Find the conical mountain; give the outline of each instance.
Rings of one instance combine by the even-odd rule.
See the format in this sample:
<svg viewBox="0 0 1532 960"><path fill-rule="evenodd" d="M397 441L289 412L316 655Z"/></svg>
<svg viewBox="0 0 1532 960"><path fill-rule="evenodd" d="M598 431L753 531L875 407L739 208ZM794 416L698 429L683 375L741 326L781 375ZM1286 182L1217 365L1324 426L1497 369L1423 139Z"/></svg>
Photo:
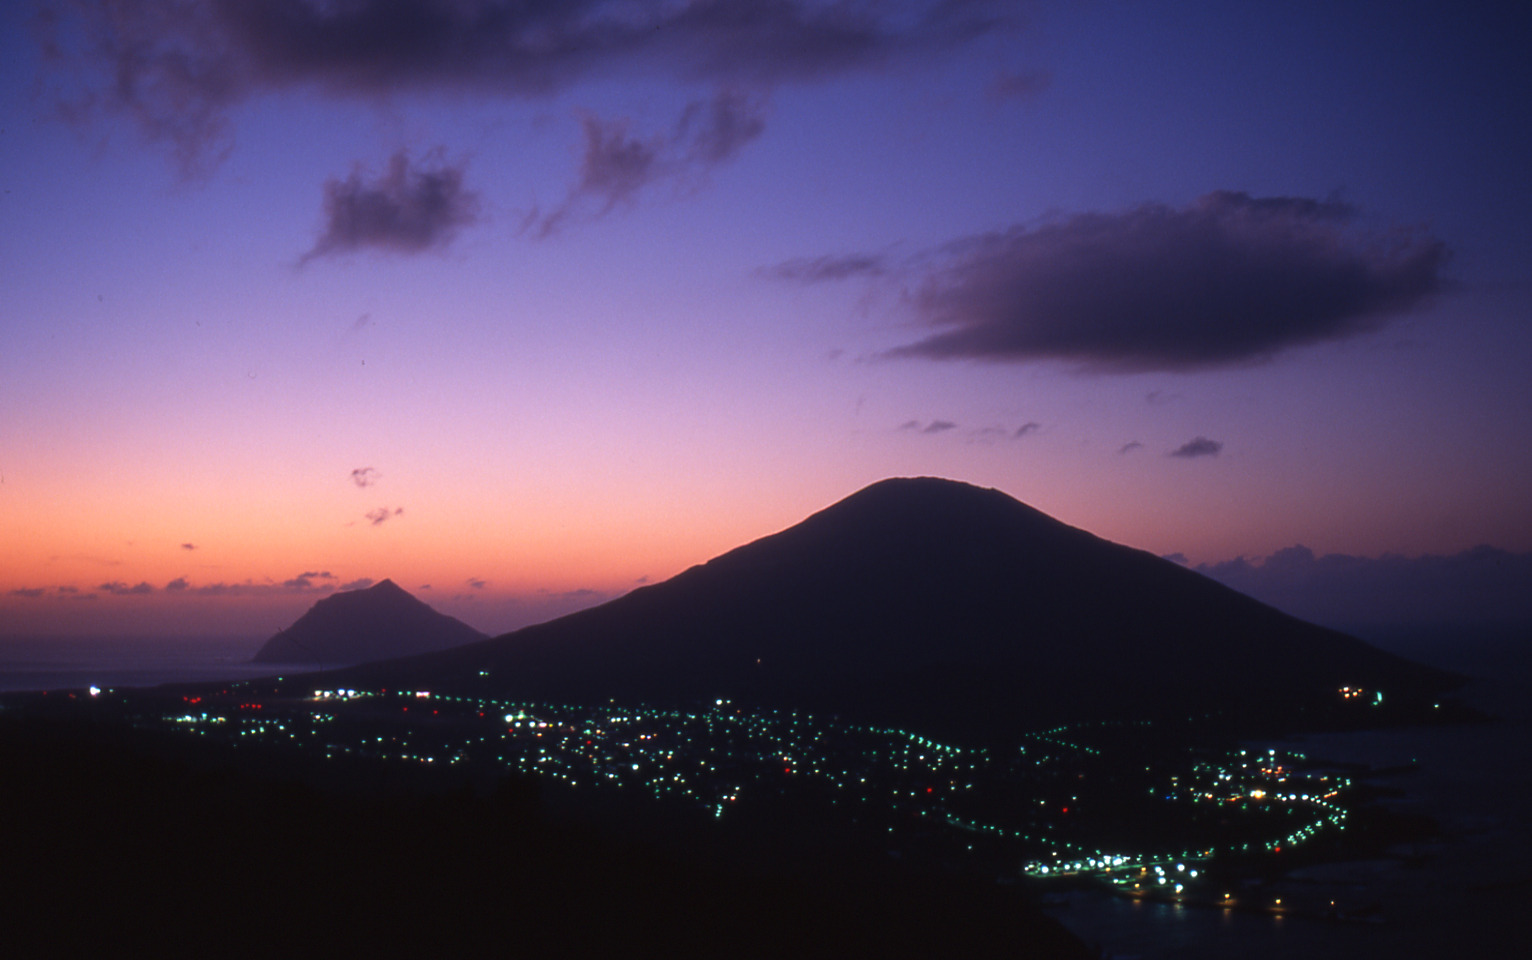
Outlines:
<svg viewBox="0 0 1532 960"><path fill-rule="evenodd" d="M255 662L312 664L324 668L436 652L484 639L486 635L452 617L440 613L387 579L366 589L340 592L321 599L291 626L270 638L253 658Z"/></svg>
<svg viewBox="0 0 1532 960"><path fill-rule="evenodd" d="M720 697L966 733L1007 733L1049 722L1112 717L1157 717L1326 703L1346 684L1422 696L1450 686L1453 679L1333 631L1304 623L1173 563L1063 524L1001 492L947 480L917 477L877 483L787 529L598 607L445 653L351 671L356 683L427 683L512 697L577 702L620 700L666 703Z"/></svg>

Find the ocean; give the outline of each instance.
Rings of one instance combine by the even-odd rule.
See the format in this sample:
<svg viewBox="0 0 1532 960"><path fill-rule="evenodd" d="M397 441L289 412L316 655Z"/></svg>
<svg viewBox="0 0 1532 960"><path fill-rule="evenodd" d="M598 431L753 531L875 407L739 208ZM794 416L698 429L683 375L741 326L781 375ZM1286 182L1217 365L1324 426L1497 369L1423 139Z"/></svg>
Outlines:
<svg viewBox="0 0 1532 960"><path fill-rule="evenodd" d="M1524 631L1479 633L1456 632L1434 645L1417 636L1394 650L1463 673L1471 680L1456 696L1493 718L1490 722L1310 736L1268 745L1301 751L1313 759L1366 764L1385 773L1368 781L1397 794L1383 802L1404 812L1428 815L1441 827L1438 837L1391 848L1382 857L1295 870L1265 892L1311 902L1326 897L1344 903L1377 903L1371 922L1341 922L1135 901L1086 891L1054 899L1050 913L1080 938L1115 960L1210 960L1214 958L1335 960L1379 956L1395 960L1526 955L1529 948L1526 919L1532 912L1532 648Z"/></svg>
<svg viewBox="0 0 1532 960"><path fill-rule="evenodd" d="M264 638L24 637L0 639L0 692L61 689L143 687L165 683L235 680L314 670L314 664L253 664L248 662L262 644Z"/></svg>

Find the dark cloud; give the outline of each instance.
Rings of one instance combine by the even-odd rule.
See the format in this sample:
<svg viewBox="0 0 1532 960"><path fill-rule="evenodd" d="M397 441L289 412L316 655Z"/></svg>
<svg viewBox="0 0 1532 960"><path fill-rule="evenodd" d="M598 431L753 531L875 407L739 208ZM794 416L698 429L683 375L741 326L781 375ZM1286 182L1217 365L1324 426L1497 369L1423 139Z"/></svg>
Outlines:
<svg viewBox="0 0 1532 960"><path fill-rule="evenodd" d="M360 590L371 586L376 582L371 578L363 577L340 585L339 589L343 591Z"/></svg>
<svg viewBox="0 0 1532 960"><path fill-rule="evenodd" d="M921 425L918 420L910 420L901 424L896 430L906 432L919 430Z"/></svg>
<svg viewBox="0 0 1532 960"><path fill-rule="evenodd" d="M1119 454L1125 454L1144 447L1142 443L1138 441L1129 441L1120 447L1118 451Z"/></svg>
<svg viewBox="0 0 1532 960"><path fill-rule="evenodd" d="M1013 434L1013 438L1019 439L1026 436L1031 433L1041 429L1041 425L1036 422L1028 422L1019 427Z"/></svg>
<svg viewBox="0 0 1532 960"><path fill-rule="evenodd" d="M1194 458L1208 456L1217 456L1223 447L1223 443L1200 436L1198 436L1170 452L1167 456L1182 458Z"/></svg>
<svg viewBox="0 0 1532 960"><path fill-rule="evenodd" d="M187 579L183 577L179 577L166 584L164 590L174 592L183 591L189 588L190 585Z"/></svg>
<svg viewBox="0 0 1532 960"><path fill-rule="evenodd" d="M471 587L476 590L483 590L487 585L489 581L476 577L470 577L465 582Z"/></svg>
<svg viewBox="0 0 1532 960"><path fill-rule="evenodd" d="M920 431L922 434L936 434L957 428L957 424L951 421L943 420L933 420Z"/></svg>
<svg viewBox="0 0 1532 960"><path fill-rule="evenodd" d="M1296 545L1278 551L1256 563L1242 558L1194 568L1199 572L1298 617L1342 629L1352 629L1372 625L1407 625L1421 628L1435 624L1532 624L1532 553L1513 553L1483 545L1455 555L1425 555L1413 559L1391 553L1375 558L1335 554L1317 556L1307 547Z"/></svg>
<svg viewBox="0 0 1532 960"><path fill-rule="evenodd" d="M130 115L149 138L171 143L184 171L195 174L215 165L233 144L226 116L235 105L262 93L302 86L332 96L374 99L399 93L446 92L525 98L547 97L587 77L655 77L725 86L767 87L787 81L809 81L945 51L1011 24L1002 4L971 0L906 0L896 3L826 3L815 0L678 0L668 3L635 3L624 0L346 0L137 0L131 3L70 4L46 0L55 16L42 19L44 57L62 67L86 66L82 82L57 94L73 115L107 111Z"/></svg>
<svg viewBox="0 0 1532 960"><path fill-rule="evenodd" d="M385 506L368 512L364 516L372 526L377 526L382 524L391 518L400 515L404 512L402 507L391 510Z"/></svg>
<svg viewBox="0 0 1532 960"><path fill-rule="evenodd" d="M363 488L376 484L382 475L374 468L370 466L352 470L350 476L352 482L359 488Z"/></svg>
<svg viewBox="0 0 1532 960"><path fill-rule="evenodd" d="M788 260L769 268L763 268L760 273L774 279L810 283L848 279L856 276L881 277L890 271L885 257L874 255L858 255L826 256Z"/></svg>
<svg viewBox="0 0 1532 960"><path fill-rule="evenodd" d="M733 158L745 144L759 136L764 128L764 104L735 91L722 91L709 100L689 103L671 133L646 137L630 135L630 123L627 119L604 120L588 114L581 116L584 144L578 180L564 201L546 215L534 210L524 225L540 238L549 236L574 217L603 217L619 206L633 205L640 193L653 184L666 183L682 187L695 182L714 167Z"/></svg>
<svg viewBox="0 0 1532 960"><path fill-rule="evenodd" d="M96 589L102 592L117 595L146 595L154 592L154 587L146 582L141 582L136 585L130 586L126 583L121 581L115 581L107 583L100 584Z"/></svg>
<svg viewBox="0 0 1532 960"><path fill-rule="evenodd" d="M993 98L999 100L1030 99L1039 95L1051 85L1052 75L1046 71L1022 71L1018 72L1004 72L995 76L987 86L987 93Z"/></svg>
<svg viewBox="0 0 1532 960"><path fill-rule="evenodd" d="M965 238L907 259L889 278L909 288L908 300L919 319L938 331L922 340L887 352L888 357L1009 361L1060 360L1096 372L1185 371L1261 362L1288 348L1348 337L1378 328L1393 317L1422 304L1443 287L1441 271L1449 256L1446 246L1422 228L1371 234L1356 226L1355 210L1338 202L1217 191L1181 209L1150 203L1119 214L1084 213L1046 224ZM799 280L839 279L864 273L856 257L787 262L774 273Z"/></svg>
<svg viewBox="0 0 1532 960"><path fill-rule="evenodd" d="M313 247L299 261L303 264L316 257L341 254L371 248L401 253L418 253L446 246L460 228L478 220L478 196L462 188L463 168L440 164L412 169L409 157L401 151L392 157L384 173L372 181L366 180L360 167L344 180L330 179L324 185L325 228Z"/></svg>
<svg viewBox="0 0 1532 960"><path fill-rule="evenodd" d="M196 545L188 542L180 544L181 549L190 551L197 549Z"/></svg>
<svg viewBox="0 0 1532 960"><path fill-rule="evenodd" d="M27 588L23 587L10 590L8 595L32 599L40 598L46 594L46 588Z"/></svg>
<svg viewBox="0 0 1532 960"><path fill-rule="evenodd" d="M78 588L73 586L59 586L56 591L61 594L75 594L79 593Z"/></svg>

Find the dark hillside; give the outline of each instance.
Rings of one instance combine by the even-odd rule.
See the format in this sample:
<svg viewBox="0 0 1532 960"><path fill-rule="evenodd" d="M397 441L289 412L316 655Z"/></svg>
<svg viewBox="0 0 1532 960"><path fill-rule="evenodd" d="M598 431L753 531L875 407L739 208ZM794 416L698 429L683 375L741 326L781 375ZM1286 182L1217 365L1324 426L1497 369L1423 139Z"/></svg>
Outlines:
<svg viewBox="0 0 1532 960"><path fill-rule="evenodd" d="M106 723L0 715L0 764L7 786L0 794L0 845L11 881L4 909L7 956L81 956L95 953L155 956L380 956L961 957L1083 958L1087 951L1055 922L1042 916L1017 889L964 878L893 873L877 863L802 863L795 868L724 865L682 847L667 847L546 816L530 783L509 779L488 795L467 789L361 789L308 784L301 764L282 773L270 758L238 754ZM393 770L358 770L358 785L388 779Z"/></svg>
<svg viewBox="0 0 1532 960"><path fill-rule="evenodd" d="M333 594L320 600L291 626L270 638L255 655L253 662L313 664L317 667L338 666L439 651L484 639L485 635L452 617L439 613L386 579L370 588Z"/></svg>
<svg viewBox="0 0 1532 960"><path fill-rule="evenodd" d="M1341 685L1381 689L1402 700L1432 696L1455 682L1450 675L1386 654L1348 636L1300 621L1172 563L1062 524L1000 492L946 480L922 478L881 481L789 528L602 606L453 651L346 671L347 683L469 689L517 698L591 702L613 697L659 703L725 696L772 706L790 706L971 736L1003 735L1050 722L1116 717L1169 717L1232 710L1248 713L1330 702Z"/></svg>

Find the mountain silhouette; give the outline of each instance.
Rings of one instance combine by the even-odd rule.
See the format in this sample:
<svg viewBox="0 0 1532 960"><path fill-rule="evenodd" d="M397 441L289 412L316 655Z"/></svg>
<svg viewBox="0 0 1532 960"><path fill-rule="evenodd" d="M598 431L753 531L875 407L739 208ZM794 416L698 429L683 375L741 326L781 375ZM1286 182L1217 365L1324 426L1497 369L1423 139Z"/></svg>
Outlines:
<svg viewBox="0 0 1532 960"><path fill-rule="evenodd" d="M440 613L387 579L366 589L342 592L323 598L293 624L270 638L253 657L254 662L317 664L322 667L353 664L438 651L485 639L486 635L451 617Z"/></svg>
<svg viewBox="0 0 1532 960"><path fill-rule="evenodd" d="M782 531L597 607L451 651L345 671L355 684L424 685L517 698L592 703L612 698L660 704L726 698L762 706L799 708L959 734L1005 736L1046 723L1087 719L1171 717L1234 709L1245 713L1332 701L1347 684L1421 698L1453 686L1454 677L1377 650L1351 637L1303 622L1171 562L1070 527L996 490L932 477L878 482Z"/></svg>

